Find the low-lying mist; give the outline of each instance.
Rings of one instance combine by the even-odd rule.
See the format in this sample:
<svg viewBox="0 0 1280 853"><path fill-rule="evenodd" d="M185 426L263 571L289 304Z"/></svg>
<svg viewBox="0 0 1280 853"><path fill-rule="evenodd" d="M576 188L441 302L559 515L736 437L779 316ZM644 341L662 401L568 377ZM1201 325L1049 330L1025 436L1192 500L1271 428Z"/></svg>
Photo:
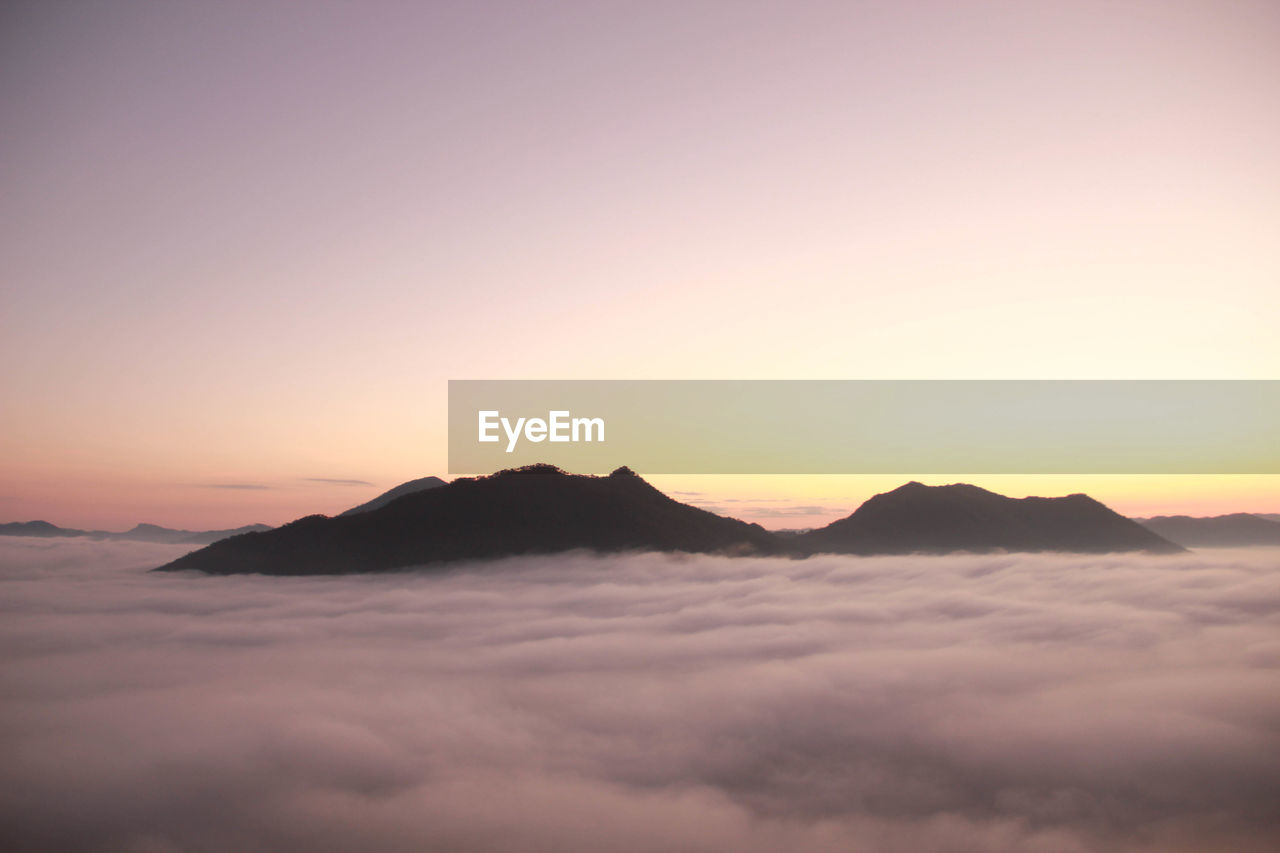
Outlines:
<svg viewBox="0 0 1280 853"><path fill-rule="evenodd" d="M462 566L446 572L319 578L147 574L184 549L134 543L0 539L0 744L0 846L9 851L547 851L1045 851L1271 851L1280 841L1280 550L1231 550L1166 557L1041 555L779 559L573 554Z"/></svg>

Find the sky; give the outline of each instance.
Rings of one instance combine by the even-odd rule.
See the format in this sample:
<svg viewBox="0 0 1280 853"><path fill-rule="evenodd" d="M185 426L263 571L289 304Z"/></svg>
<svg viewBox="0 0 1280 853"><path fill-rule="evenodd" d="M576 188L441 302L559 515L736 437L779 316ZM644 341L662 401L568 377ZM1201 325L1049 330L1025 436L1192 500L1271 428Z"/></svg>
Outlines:
<svg viewBox="0 0 1280 853"><path fill-rule="evenodd" d="M221 527L344 510L403 480L446 471L446 381L467 378L1278 378L1280 356L1273 318L1280 316L1280 7L1270 2L551 3L144 3L4 3L0 26L0 520L46 519L65 526L124 528L142 520L182 527ZM1280 478L1079 478L971 478L1014 495L1087 491L1129 514L1280 511ZM836 517L903 478L658 478L654 483L721 507L744 504L769 526L804 526Z"/></svg>

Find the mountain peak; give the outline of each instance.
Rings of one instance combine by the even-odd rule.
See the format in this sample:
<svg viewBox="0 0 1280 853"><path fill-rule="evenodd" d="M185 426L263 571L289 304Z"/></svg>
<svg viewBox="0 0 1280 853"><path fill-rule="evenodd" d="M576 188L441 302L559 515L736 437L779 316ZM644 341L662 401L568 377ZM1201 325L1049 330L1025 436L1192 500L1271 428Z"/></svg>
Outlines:
<svg viewBox="0 0 1280 853"><path fill-rule="evenodd" d="M163 568L167 570L195 569L212 573L327 574L382 571L449 562L586 549L604 553L635 550L704 553L780 553L787 549L765 529L677 502L630 473L604 477L570 474L552 465L540 464L500 471L490 476L458 479L449 484L403 495L383 506L364 512L334 517L312 516L259 535L230 539L181 557Z"/></svg>
<svg viewBox="0 0 1280 853"><path fill-rule="evenodd" d="M437 477L428 476L405 482L364 503L340 513L341 516L355 515L377 509L403 496L421 491L446 485L445 481Z"/></svg>
<svg viewBox="0 0 1280 853"><path fill-rule="evenodd" d="M1080 493L1058 498L1031 497L1018 499L994 493L971 484L959 483L933 487L914 482L872 497L849 516L798 538L810 550L858 554L972 551L1054 551L1079 552L1142 551L1165 553L1180 551L1180 547L1116 513L1089 496Z"/></svg>
<svg viewBox="0 0 1280 853"><path fill-rule="evenodd" d="M561 468L548 463L535 463L515 468L501 470L483 479L496 479L508 477L537 476L571 476Z"/></svg>
<svg viewBox="0 0 1280 853"><path fill-rule="evenodd" d="M889 491L874 496L870 500L887 499L891 500L923 497L935 499L945 497L960 498L969 497L1008 500L1012 499L971 484L963 483L956 483L934 486L927 485L916 481L912 481Z"/></svg>
<svg viewBox="0 0 1280 853"><path fill-rule="evenodd" d="M138 523L127 533L134 534L145 534L162 533L179 532L172 529L149 523Z"/></svg>

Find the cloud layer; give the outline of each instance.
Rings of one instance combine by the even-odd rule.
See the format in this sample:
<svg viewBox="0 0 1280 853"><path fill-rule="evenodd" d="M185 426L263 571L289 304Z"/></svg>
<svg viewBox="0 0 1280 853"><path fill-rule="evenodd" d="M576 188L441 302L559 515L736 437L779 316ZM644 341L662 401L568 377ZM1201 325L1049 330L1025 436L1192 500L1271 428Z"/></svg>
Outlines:
<svg viewBox="0 0 1280 853"><path fill-rule="evenodd" d="M578 554L475 565L448 572L329 579L147 575L144 569L176 557L182 549L143 543L0 539L0 644L5 701L0 707L0 841L6 849L75 851L472 850L903 851L1263 851L1280 842L1280 551L1222 551L1163 558L1074 556L824 557L801 561L648 555L606 558Z"/></svg>

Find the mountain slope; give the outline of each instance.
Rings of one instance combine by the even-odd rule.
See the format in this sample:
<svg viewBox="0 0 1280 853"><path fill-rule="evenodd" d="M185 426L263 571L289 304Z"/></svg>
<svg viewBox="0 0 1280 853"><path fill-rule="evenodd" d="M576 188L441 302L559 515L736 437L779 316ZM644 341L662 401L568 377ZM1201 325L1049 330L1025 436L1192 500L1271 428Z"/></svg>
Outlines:
<svg viewBox="0 0 1280 853"><path fill-rule="evenodd" d="M1094 553L1121 551L1177 552L1184 550L1082 493L1058 498L1010 498L965 483L932 487L913 482L870 499L848 517L796 538L797 544L811 552L866 554L940 553L959 551L1060 551Z"/></svg>
<svg viewBox="0 0 1280 853"><path fill-rule="evenodd" d="M377 509L405 495L446 485L446 481L434 476L428 476L403 483L364 503L340 513L340 516L349 516Z"/></svg>
<svg viewBox="0 0 1280 853"><path fill-rule="evenodd" d="M195 569L211 573L320 574L379 571L448 561L555 552L583 548L604 552L635 550L704 552L737 551L778 553L784 550L776 538L759 526L715 515L670 499L625 467L606 477L571 475L549 466L532 466L483 477L460 479L446 485L406 495L372 511L334 517L310 516L265 533L252 533L227 539L173 561L159 570Z"/></svg>
<svg viewBox="0 0 1280 853"><path fill-rule="evenodd" d="M1185 547L1238 547L1264 545L1280 545L1280 522L1246 513L1235 513L1215 517L1162 516L1137 520L1146 528L1169 540Z"/></svg>

